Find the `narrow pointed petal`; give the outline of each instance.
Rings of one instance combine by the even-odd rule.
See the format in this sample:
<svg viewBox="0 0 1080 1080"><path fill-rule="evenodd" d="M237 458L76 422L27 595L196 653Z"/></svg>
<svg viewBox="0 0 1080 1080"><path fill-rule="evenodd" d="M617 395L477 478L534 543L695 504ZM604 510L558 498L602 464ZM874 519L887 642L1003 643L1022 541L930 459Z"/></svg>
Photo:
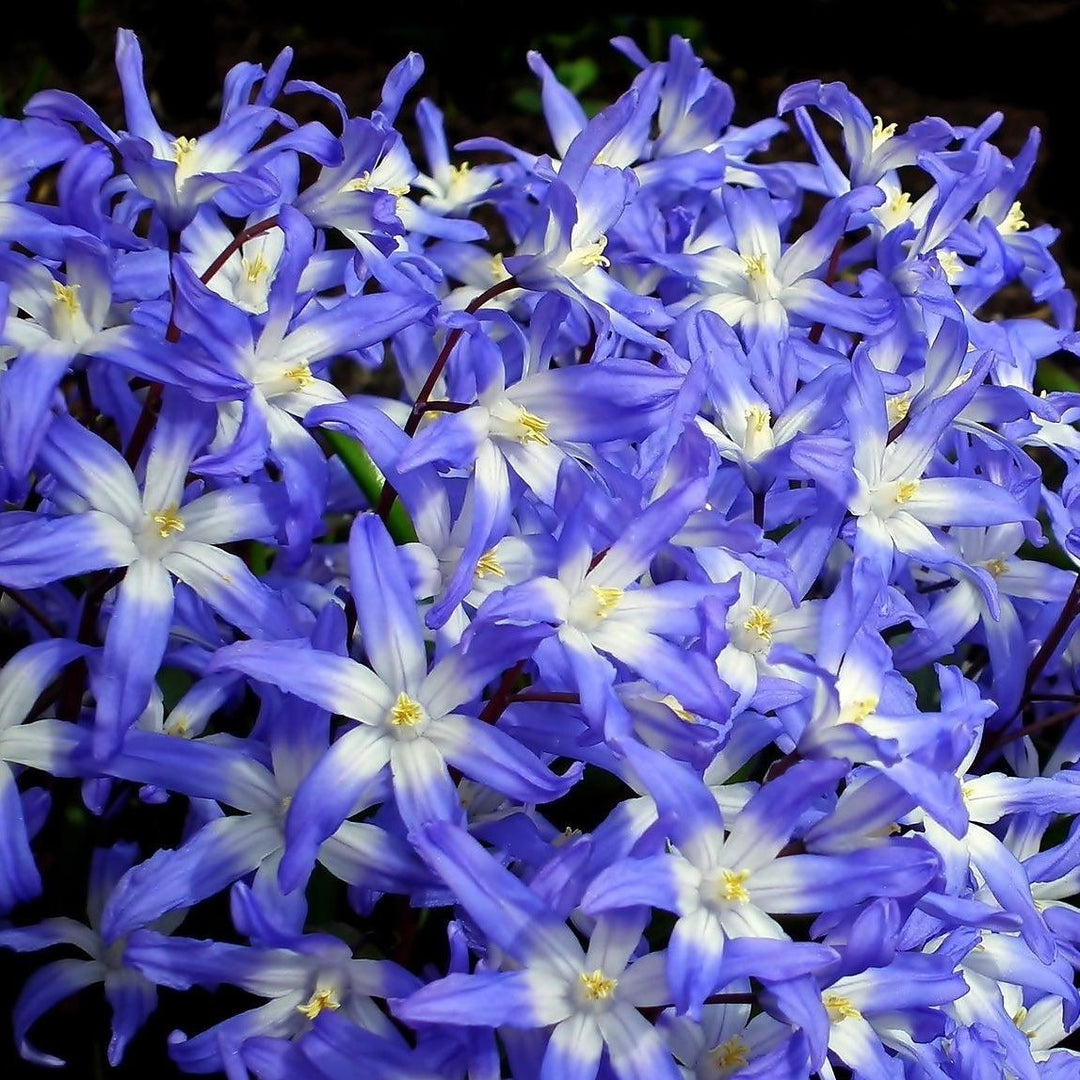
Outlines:
<svg viewBox="0 0 1080 1080"><path fill-rule="evenodd" d="M160 849L148 859L129 870L120 881L105 908L101 931L107 940L113 941L136 928L146 926L167 912L189 907L219 892L258 866L261 861L283 844L279 827L267 815L247 815L220 818L206 825L178 849Z"/></svg>
<svg viewBox="0 0 1080 1080"><path fill-rule="evenodd" d="M392 691L415 695L427 672L427 659L417 606L395 546L381 519L370 511L357 517L350 532L349 551L351 574L350 585L356 606L362 646L371 666Z"/></svg>
<svg viewBox="0 0 1080 1080"><path fill-rule="evenodd" d="M294 694L333 713L351 717L367 724L377 724L394 703L394 694L374 672L349 658L312 648L302 641L244 641L219 649L208 670L235 670Z"/></svg>

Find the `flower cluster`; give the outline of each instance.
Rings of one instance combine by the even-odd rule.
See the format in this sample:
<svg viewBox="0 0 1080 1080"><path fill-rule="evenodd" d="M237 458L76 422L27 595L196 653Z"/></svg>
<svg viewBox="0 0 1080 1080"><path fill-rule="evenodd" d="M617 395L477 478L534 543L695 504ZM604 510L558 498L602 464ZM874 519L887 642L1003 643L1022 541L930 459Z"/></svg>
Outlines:
<svg viewBox="0 0 1080 1080"><path fill-rule="evenodd" d="M325 87L289 78L290 54L228 72L217 127L191 137L161 130L147 93L137 37L121 29L115 50L127 127L116 131L76 95L45 90L0 127L0 502L0 947L75 949L35 970L13 1009L14 1036L24 1059L60 1065L31 1029L58 1001L101 982L112 1011L112 1065L151 1014L193 988L238 987L256 1000L202 1031L174 1031L167 1050L181 1071L275 1080L369 1076L376 1080L835 1080L1065 1080L1080 1068L1065 1040L1080 1022L1080 647L1071 638L1080 607L1080 388L1037 391L1041 359L1078 350L1074 300L1049 249L1057 231L1027 223L1018 198L1039 152L1037 130L1014 159L994 145L1000 114L973 128L930 117L898 132L838 83L791 85L771 119L735 127L732 92L678 36L659 62L616 38L633 71L625 93L591 117L539 54L531 53L551 145L537 154L486 136L457 145L477 163L453 159L438 106L415 103L416 158L398 119L424 68L412 53L388 74L377 109L357 117ZM86 841L86 922L55 905L43 855L58 815ZM300 95L333 120L298 122L287 109ZM401 392L371 393L373 370L388 371Z"/></svg>

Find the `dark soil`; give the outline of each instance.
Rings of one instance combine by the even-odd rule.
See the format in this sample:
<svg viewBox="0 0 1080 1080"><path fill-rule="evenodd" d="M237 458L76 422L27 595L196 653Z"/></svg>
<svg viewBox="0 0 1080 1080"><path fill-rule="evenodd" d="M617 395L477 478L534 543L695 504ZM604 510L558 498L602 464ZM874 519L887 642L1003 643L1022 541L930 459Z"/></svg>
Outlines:
<svg viewBox="0 0 1080 1080"><path fill-rule="evenodd" d="M670 32L686 33L715 72L733 85L740 124L773 114L780 91L806 77L844 81L874 113L902 125L927 115L939 115L956 124L976 124L998 109L1006 116L995 140L1010 155L1018 150L1031 127L1040 127L1044 137L1039 164L1023 201L1029 222L1054 224L1062 234L1055 251L1072 287L1080 286L1080 241L1072 224L1080 214L1080 189L1068 166L1080 129L1074 94L1076 41L1080 40L1080 0L923 0L915 6L869 5L862 0L801 0L791 3L713 4L704 12L685 15L605 14L591 7L585 22L571 10L530 10L526 18L495 7L445 0L436 9L394 18L385 6L255 0L55 0L21 7L8 17L0 45L0 84L7 112L15 115L28 94L43 86L71 89L119 124L121 100L112 62L115 29L123 25L139 33L163 124L180 135L213 122L222 75L240 59L268 63L287 45L295 50L293 73L337 91L355 114L371 111L388 68L412 49L424 57L427 69L415 96L428 95L444 110L452 139L493 133L534 150L550 149L543 122L518 102L536 86L524 59L528 48L538 48L550 62L591 57L599 70L583 97L604 104L626 87L634 71L607 43L616 33L632 36L651 57L663 57ZM309 97L301 108L320 109Z"/></svg>

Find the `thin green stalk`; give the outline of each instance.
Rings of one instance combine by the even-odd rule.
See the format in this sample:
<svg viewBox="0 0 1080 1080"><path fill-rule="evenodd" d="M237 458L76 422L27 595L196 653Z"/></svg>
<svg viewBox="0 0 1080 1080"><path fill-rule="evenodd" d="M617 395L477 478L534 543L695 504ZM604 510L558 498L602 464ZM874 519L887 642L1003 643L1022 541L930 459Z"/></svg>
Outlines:
<svg viewBox="0 0 1080 1080"><path fill-rule="evenodd" d="M376 506L385 487L385 478L360 443L344 433L323 428L322 434L371 505ZM397 544L415 542L417 537L413 524L399 500L395 500L385 518L389 533Z"/></svg>

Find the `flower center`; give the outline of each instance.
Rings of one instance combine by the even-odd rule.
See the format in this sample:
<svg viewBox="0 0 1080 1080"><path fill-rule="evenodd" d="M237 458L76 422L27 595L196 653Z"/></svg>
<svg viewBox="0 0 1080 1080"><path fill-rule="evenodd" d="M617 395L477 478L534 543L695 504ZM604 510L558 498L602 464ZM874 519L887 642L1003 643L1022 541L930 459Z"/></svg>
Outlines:
<svg viewBox="0 0 1080 1080"><path fill-rule="evenodd" d="M831 1023L839 1023L847 1019L862 1019L862 1014L849 999L837 994L830 993L823 996L823 1002Z"/></svg>
<svg viewBox="0 0 1080 1080"><path fill-rule="evenodd" d="M618 603L623 595L623 589L607 587L591 586L596 602L594 614L600 620L606 618Z"/></svg>
<svg viewBox="0 0 1080 1080"><path fill-rule="evenodd" d="M888 125L884 125L882 117L875 115L873 128L871 134L871 150L872 152L894 136L896 131L897 123L891 123Z"/></svg>
<svg viewBox="0 0 1080 1080"><path fill-rule="evenodd" d="M158 527L157 532L161 539L167 539L174 533L183 532L186 527L176 504L172 504L152 515L150 520Z"/></svg>
<svg viewBox="0 0 1080 1080"><path fill-rule="evenodd" d="M342 1006L331 989L321 989L314 992L306 1003L296 1006L296 1010L310 1020L314 1020L323 1010L336 1011Z"/></svg>
<svg viewBox="0 0 1080 1080"><path fill-rule="evenodd" d="M941 248L936 251L937 260L949 283L952 284L960 273L965 269L965 265L955 251L945 248Z"/></svg>
<svg viewBox="0 0 1080 1080"><path fill-rule="evenodd" d="M1026 220L1020 201L1014 201L1002 222L998 227L999 234L1010 235L1029 228L1029 224Z"/></svg>
<svg viewBox="0 0 1080 1080"><path fill-rule="evenodd" d="M896 503L900 504L908 502L916 495L921 482L917 479L908 479L899 481L896 486L895 499Z"/></svg>
<svg viewBox="0 0 1080 1080"><path fill-rule="evenodd" d="M755 605L750 607L747 617L742 625L744 631L757 638L759 643L767 645L771 644L773 631L776 621L775 617L765 608Z"/></svg>
<svg viewBox="0 0 1080 1080"><path fill-rule="evenodd" d="M750 875L750 870L741 870L735 871L726 869L721 871L717 884L717 892L720 899L729 903L748 903L750 898L745 884Z"/></svg>
<svg viewBox="0 0 1080 1080"><path fill-rule="evenodd" d="M576 254L577 260L584 269L591 269L599 266L607 268L611 262L603 254L607 244L607 239L606 235L601 235L594 243L586 245L578 250Z"/></svg>
<svg viewBox="0 0 1080 1080"><path fill-rule="evenodd" d="M720 1069L730 1069L747 1065L749 1060L749 1045L740 1036L735 1035L715 1047L711 1052L712 1063Z"/></svg>
<svg viewBox="0 0 1080 1080"><path fill-rule="evenodd" d="M487 576L498 577L500 578L505 577L505 571L498 559L494 547L483 553L477 563L476 570L476 577L481 578Z"/></svg>
<svg viewBox="0 0 1080 1080"><path fill-rule="evenodd" d="M305 362L292 368L285 372L284 378L293 381L297 390L302 390L314 381L314 377L311 372L310 368Z"/></svg>
<svg viewBox="0 0 1080 1080"><path fill-rule="evenodd" d="M523 445L533 441L543 445L550 445L550 441L545 432L549 425L549 422L528 412L523 407L516 419L518 430L516 437L517 441Z"/></svg>
<svg viewBox="0 0 1080 1080"><path fill-rule="evenodd" d="M198 139L181 136L171 144L171 158L176 164L176 184L178 188L182 185L185 179L195 171L196 158L193 153Z"/></svg>
<svg viewBox="0 0 1080 1080"><path fill-rule="evenodd" d="M842 708L839 719L839 723L861 724L877 707L879 700L877 696L870 696L852 701Z"/></svg>
<svg viewBox="0 0 1080 1080"><path fill-rule="evenodd" d="M887 400L887 414L890 426L894 425L906 418L910 409L911 400L908 394L901 394L890 398Z"/></svg>
<svg viewBox="0 0 1080 1080"><path fill-rule="evenodd" d="M391 725L401 728L414 728L421 723L424 717L424 712L421 705L403 692L399 692L394 704L389 711L389 720Z"/></svg>
<svg viewBox="0 0 1080 1080"><path fill-rule="evenodd" d="M55 303L70 317L74 317L80 310L80 306L77 295L79 286L75 285L66 285L54 280L52 283Z"/></svg>
<svg viewBox="0 0 1080 1080"><path fill-rule="evenodd" d="M579 974L579 983L582 994L586 1001L597 1002L609 999L612 995L617 985L617 979L606 977L599 968L590 973L583 972Z"/></svg>
<svg viewBox="0 0 1080 1080"><path fill-rule="evenodd" d="M269 264L260 252L252 261L242 257L241 265L247 281L252 284L256 283L267 274L270 268Z"/></svg>

